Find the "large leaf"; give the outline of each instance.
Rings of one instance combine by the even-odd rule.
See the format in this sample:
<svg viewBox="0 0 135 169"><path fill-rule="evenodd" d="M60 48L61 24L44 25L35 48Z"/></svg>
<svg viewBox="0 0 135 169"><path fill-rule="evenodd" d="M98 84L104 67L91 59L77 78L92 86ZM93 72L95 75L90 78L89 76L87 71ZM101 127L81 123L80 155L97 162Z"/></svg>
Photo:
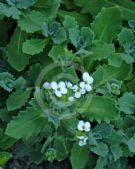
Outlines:
<svg viewBox="0 0 135 169"><path fill-rule="evenodd" d="M43 51L44 48L47 42L45 39L29 39L31 40L26 40L23 44L22 49L24 53L31 55L37 54Z"/></svg>
<svg viewBox="0 0 135 169"><path fill-rule="evenodd" d="M9 122L7 126L6 131L5 133L10 136L14 138L20 139L21 138L27 138L34 135L37 135L44 126L45 124L46 126L46 120L41 117L41 111L39 110L34 110L30 108L30 109L23 111L18 115L19 116L15 118Z"/></svg>
<svg viewBox="0 0 135 169"><path fill-rule="evenodd" d="M87 146L81 147L76 143L76 145L75 143L71 151L71 155L70 159L72 167L72 169L83 169L85 167L86 163L88 160L89 156L88 156L90 151Z"/></svg>
<svg viewBox="0 0 135 169"><path fill-rule="evenodd" d="M135 112L135 95L134 95L131 93L126 93L121 97L119 98L118 102L120 110L121 111L127 114L131 114Z"/></svg>
<svg viewBox="0 0 135 169"><path fill-rule="evenodd" d="M108 43L112 42L113 38L114 39L120 28L122 18L121 17L121 13L119 9L119 7L115 7L111 8L109 8L105 9L104 7L101 11L102 12L98 14L95 19L93 23L92 24L92 29L95 34L95 39L99 40L100 41L108 42Z"/></svg>
<svg viewBox="0 0 135 169"><path fill-rule="evenodd" d="M16 70L20 72L21 71L24 69L29 62L29 57L30 59L29 55L23 53L22 50L22 44L26 39L27 38L27 34L24 32L23 32L18 28L17 27L12 37L11 38L9 45L8 43L7 51L8 61L12 67Z"/></svg>
<svg viewBox="0 0 135 169"><path fill-rule="evenodd" d="M22 90L16 90L18 91L11 93L13 94L10 94L8 99L7 102L7 109L10 111L17 109L24 105L25 103L28 99L30 95L31 91L32 90L24 90L26 91Z"/></svg>
<svg viewBox="0 0 135 169"><path fill-rule="evenodd" d="M115 119L117 117L118 111L116 108L116 102L112 99L108 97L103 96L99 96L91 95L93 96L88 96L85 98L81 100L79 107L77 112L81 113L83 116L89 120L93 120L94 119L98 121L109 121Z"/></svg>
<svg viewBox="0 0 135 169"><path fill-rule="evenodd" d="M45 20L45 18L43 14L41 12L32 10L28 12L25 11L22 15L18 21L18 25L21 29L22 30L27 32L28 33L33 33L37 31L41 30L42 25Z"/></svg>

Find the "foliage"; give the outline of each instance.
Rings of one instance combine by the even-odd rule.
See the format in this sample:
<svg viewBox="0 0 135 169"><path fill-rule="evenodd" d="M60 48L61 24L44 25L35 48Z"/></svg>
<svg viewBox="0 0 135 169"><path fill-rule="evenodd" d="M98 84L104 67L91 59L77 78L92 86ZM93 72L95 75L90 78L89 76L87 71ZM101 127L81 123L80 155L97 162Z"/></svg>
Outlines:
<svg viewBox="0 0 135 169"><path fill-rule="evenodd" d="M135 59L135 2L128 0L101 0L100 2L97 0L45 0L0 0L0 7L0 99L0 165L3 169L7 161L12 158L12 149L14 144L18 143L16 154L17 158L29 157L30 163L34 163L39 164L46 161L53 163L53 160L62 161L68 158L73 169L135 169L130 163L135 154L135 69L134 65Z"/></svg>

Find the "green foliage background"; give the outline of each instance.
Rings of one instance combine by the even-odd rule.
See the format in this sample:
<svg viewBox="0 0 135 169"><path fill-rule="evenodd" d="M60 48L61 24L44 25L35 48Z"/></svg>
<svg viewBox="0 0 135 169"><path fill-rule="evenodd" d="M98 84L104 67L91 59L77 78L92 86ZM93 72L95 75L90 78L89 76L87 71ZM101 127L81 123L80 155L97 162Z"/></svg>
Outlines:
<svg viewBox="0 0 135 169"><path fill-rule="evenodd" d="M51 147L54 153L51 157L59 161L69 158L73 169L134 169L135 167L130 165L129 161L135 154L135 70L134 66L135 56L135 3L130 0L46 0L0 0L0 99L0 165L3 166L12 156L10 149L15 143L20 142L17 154L18 158L29 156L30 161L39 164L47 159L46 153ZM94 78L93 92L82 98L72 107L68 107L59 112L56 104L54 109L42 110L38 104L36 99L42 90L39 86L35 86L38 76L42 70L52 64L57 66L48 72L46 76L42 78L41 86L44 81L50 81L59 74L65 75L70 73L77 84L81 72L88 71ZM91 122L92 126L91 132L89 136L89 144L83 147L79 147L76 139L76 128L78 120L82 118ZM50 108L48 102L46 107Z"/></svg>

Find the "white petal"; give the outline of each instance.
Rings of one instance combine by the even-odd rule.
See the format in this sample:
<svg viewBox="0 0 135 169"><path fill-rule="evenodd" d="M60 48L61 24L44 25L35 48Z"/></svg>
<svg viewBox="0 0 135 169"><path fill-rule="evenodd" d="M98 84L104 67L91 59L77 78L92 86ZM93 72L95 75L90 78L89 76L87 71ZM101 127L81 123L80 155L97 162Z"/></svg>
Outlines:
<svg viewBox="0 0 135 169"><path fill-rule="evenodd" d="M87 78L87 83L92 84L94 80L93 77L89 76L88 80Z"/></svg>
<svg viewBox="0 0 135 169"><path fill-rule="evenodd" d="M65 82L61 81L58 85L59 88L65 88L66 87Z"/></svg>
<svg viewBox="0 0 135 169"><path fill-rule="evenodd" d="M60 91L56 90L55 93L55 94L57 97L61 97L62 95Z"/></svg>
<svg viewBox="0 0 135 169"><path fill-rule="evenodd" d="M66 84L68 89L69 87L71 89L73 85L72 84L71 82L67 82Z"/></svg>
<svg viewBox="0 0 135 169"><path fill-rule="evenodd" d="M43 88L48 89L52 88L51 87L50 83L49 82L45 82L43 85Z"/></svg>
<svg viewBox="0 0 135 169"><path fill-rule="evenodd" d="M90 123L89 122L85 122L84 125L84 131L89 132L91 127Z"/></svg>
<svg viewBox="0 0 135 169"><path fill-rule="evenodd" d="M62 94L67 94L67 88L61 88L60 90Z"/></svg>
<svg viewBox="0 0 135 169"><path fill-rule="evenodd" d="M67 99L71 102L74 101L74 97L72 96L71 96Z"/></svg>
<svg viewBox="0 0 135 169"><path fill-rule="evenodd" d="M86 84L84 83L86 82L81 81L83 82L80 82L79 86L84 89Z"/></svg>
<svg viewBox="0 0 135 169"><path fill-rule="evenodd" d="M89 93L92 89L92 86L88 84L87 83L85 88Z"/></svg>
<svg viewBox="0 0 135 169"><path fill-rule="evenodd" d="M87 81L89 77L89 73L88 72L84 72L82 77L85 82L87 82Z"/></svg>
<svg viewBox="0 0 135 169"><path fill-rule="evenodd" d="M75 98L80 98L81 97L81 93L80 92L76 92L75 94Z"/></svg>
<svg viewBox="0 0 135 169"><path fill-rule="evenodd" d="M78 139L82 140L86 137L83 136L77 136Z"/></svg>
<svg viewBox="0 0 135 169"><path fill-rule="evenodd" d="M76 85L75 84L72 88L75 93L78 89L78 86Z"/></svg>
<svg viewBox="0 0 135 169"><path fill-rule="evenodd" d="M83 131L84 125L84 121L82 120L80 120L77 126L78 130Z"/></svg>
<svg viewBox="0 0 135 169"><path fill-rule="evenodd" d="M80 93L83 94L87 93L86 92L86 90L84 89L80 89Z"/></svg>
<svg viewBox="0 0 135 169"><path fill-rule="evenodd" d="M78 144L80 145L78 146L83 146L87 144L86 141L82 140L80 140Z"/></svg>
<svg viewBox="0 0 135 169"><path fill-rule="evenodd" d="M55 90L57 90L58 86L56 82L54 81L52 82L51 83L51 88Z"/></svg>

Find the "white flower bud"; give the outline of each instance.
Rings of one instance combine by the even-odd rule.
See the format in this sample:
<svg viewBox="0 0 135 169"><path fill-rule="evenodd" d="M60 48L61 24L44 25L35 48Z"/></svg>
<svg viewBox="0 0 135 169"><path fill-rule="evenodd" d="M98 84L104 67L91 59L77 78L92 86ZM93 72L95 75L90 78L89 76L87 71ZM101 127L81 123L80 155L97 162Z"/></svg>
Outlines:
<svg viewBox="0 0 135 169"><path fill-rule="evenodd" d="M87 82L87 81L89 77L89 73L88 72L84 72L82 77L85 82Z"/></svg>
<svg viewBox="0 0 135 169"><path fill-rule="evenodd" d="M48 89L52 88L51 87L50 83L49 82L45 82L43 85L43 88Z"/></svg>
<svg viewBox="0 0 135 169"><path fill-rule="evenodd" d="M76 85L75 84L72 88L75 93L78 89L78 86Z"/></svg>
<svg viewBox="0 0 135 169"><path fill-rule="evenodd" d="M85 122L84 125L84 131L89 132L91 127L90 123L89 122Z"/></svg>
<svg viewBox="0 0 135 169"><path fill-rule="evenodd" d="M88 80L87 78L87 83L92 84L94 80L93 77L89 76Z"/></svg>
<svg viewBox="0 0 135 169"><path fill-rule="evenodd" d="M74 97L72 96L71 96L67 99L71 102L74 101Z"/></svg>
<svg viewBox="0 0 135 169"><path fill-rule="evenodd" d="M57 90L58 86L56 82L54 81L52 82L51 83L51 87L53 90Z"/></svg>
<svg viewBox="0 0 135 169"><path fill-rule="evenodd" d="M86 84L84 83L86 82L81 81L83 82L80 82L79 86L84 89Z"/></svg>
<svg viewBox="0 0 135 169"><path fill-rule="evenodd" d="M58 85L59 88L65 88L66 87L65 82L61 81Z"/></svg>
<svg viewBox="0 0 135 169"><path fill-rule="evenodd" d="M86 93L86 90L82 88L81 90L80 88L80 92L82 95Z"/></svg>
<svg viewBox="0 0 135 169"><path fill-rule="evenodd" d="M64 87L60 89L61 93L63 94L67 94L67 88Z"/></svg>
<svg viewBox="0 0 135 169"><path fill-rule="evenodd" d="M81 93L80 92L76 92L75 94L75 98L80 98L81 97Z"/></svg>
<svg viewBox="0 0 135 169"><path fill-rule="evenodd" d="M84 121L82 120L80 120L77 126L78 130L83 131L84 127Z"/></svg>
<svg viewBox="0 0 135 169"><path fill-rule="evenodd" d="M67 88L71 89L73 85L72 84L71 82L67 82L67 84L66 82Z"/></svg>
<svg viewBox="0 0 135 169"><path fill-rule="evenodd" d="M55 94L57 97L61 97L62 95L60 91L56 90L55 89Z"/></svg>
<svg viewBox="0 0 135 169"><path fill-rule="evenodd" d="M92 90L92 86L88 84L87 83L85 87L86 91L90 92Z"/></svg>

